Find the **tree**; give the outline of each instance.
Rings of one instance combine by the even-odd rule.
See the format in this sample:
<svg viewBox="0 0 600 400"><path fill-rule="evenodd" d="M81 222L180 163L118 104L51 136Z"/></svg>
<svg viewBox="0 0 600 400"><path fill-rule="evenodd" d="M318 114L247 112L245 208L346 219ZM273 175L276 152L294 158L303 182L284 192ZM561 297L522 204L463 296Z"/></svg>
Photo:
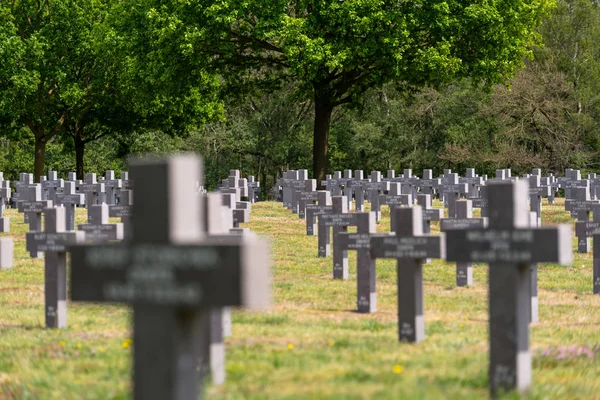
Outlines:
<svg viewBox="0 0 600 400"><path fill-rule="evenodd" d="M114 27L123 27L119 19L124 6L119 0L16 0L9 2L0 2L0 57L3 61L0 66L0 122L28 127L35 139L34 173L36 180L44 173L46 145L52 139L65 135L73 140L78 178L83 178L85 144L111 134L129 135L143 128L163 129L171 134L180 133L189 127L218 117L221 107L217 97L215 77L204 72L198 62L191 63L195 68L193 73L169 66L182 64L179 55L162 50L156 41L161 39L144 37L159 50L143 52L149 48L133 49L126 35L118 35ZM160 91L165 82L169 82L169 92ZM164 67L160 73L154 73L157 63ZM176 85L180 81L186 79L187 86Z"/></svg>
<svg viewBox="0 0 600 400"><path fill-rule="evenodd" d="M523 57L530 54L529 48L538 38L535 29L551 5L551 0L501 0L493 2L367 0L240 0L218 1L200 0L181 2L158 0L137 0L148 9L147 18L175 21L186 32L185 41L167 44L203 57L209 56L213 65L222 71L223 78L237 86L276 85L288 78L300 82L299 90L314 102L313 161L314 176L319 180L323 179L327 170L329 133L332 113L336 107L354 101L368 89L392 80L401 82L407 87L443 84L468 75L485 84L503 83L521 66Z"/></svg>

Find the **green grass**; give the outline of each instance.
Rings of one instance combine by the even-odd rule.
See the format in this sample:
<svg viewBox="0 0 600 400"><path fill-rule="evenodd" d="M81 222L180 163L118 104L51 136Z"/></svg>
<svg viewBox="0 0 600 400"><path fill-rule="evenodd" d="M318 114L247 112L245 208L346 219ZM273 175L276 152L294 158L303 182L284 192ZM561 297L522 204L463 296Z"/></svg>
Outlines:
<svg viewBox="0 0 600 400"><path fill-rule="evenodd" d="M436 260L424 267L426 340L418 344L398 343L396 320L396 269L393 261L377 261L378 313L367 315L354 313L356 297L355 255L350 251L350 280L332 281L332 259L317 258L317 237L306 237L304 223L277 203L260 203L253 206L251 221L247 226L271 239L273 306L266 312L233 312L233 336L227 340L227 382L219 387L207 385L207 397L222 399L480 399L488 396L487 268L481 264L475 267L475 286L468 288L455 288L455 266ZM10 236L16 239L15 267L11 270L0 272L0 399L118 399L130 397L131 348L126 341L131 337L128 307L69 303L69 327L61 330L46 330L43 324L43 260L31 260L24 250L25 227L20 216L10 209L6 214L12 216ZM533 386L527 399L600 399L600 352L579 355L577 349L600 346L600 297L592 295L592 254L575 254L574 265L569 267L542 265L539 272L540 322L530 326L533 357ZM573 222L559 199L554 207L544 204L544 223ZM385 207L378 231L386 231L389 226L389 213ZM505 398L520 398L514 392ZM434 222L432 232L439 232ZM84 214L77 214L82 222Z"/></svg>

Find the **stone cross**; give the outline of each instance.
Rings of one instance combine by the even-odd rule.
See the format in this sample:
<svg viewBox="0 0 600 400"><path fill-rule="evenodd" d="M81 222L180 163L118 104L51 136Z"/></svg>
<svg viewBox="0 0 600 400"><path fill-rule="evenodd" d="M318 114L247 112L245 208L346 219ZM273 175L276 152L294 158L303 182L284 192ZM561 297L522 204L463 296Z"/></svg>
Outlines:
<svg viewBox="0 0 600 400"><path fill-rule="evenodd" d="M78 225L78 229L85 232L85 236L86 242L101 243L105 243L110 241L121 240L124 238L124 228L122 223L109 223L109 206L104 203L102 204L95 204L89 207L88 210L89 216L87 224L82 224Z"/></svg>
<svg viewBox="0 0 600 400"><path fill-rule="evenodd" d="M297 213L300 219L305 219L306 204L313 204L317 199L317 191L316 193L317 185L317 181L314 179L308 179L304 181L304 190L296 192L296 198L298 199L297 206Z"/></svg>
<svg viewBox="0 0 600 400"><path fill-rule="evenodd" d="M540 180L540 175L532 175L528 177L529 185L529 194L530 210L536 213L538 220L535 226L541 226L542 204L542 197L550 197L551 188L548 186L542 186Z"/></svg>
<svg viewBox="0 0 600 400"><path fill-rule="evenodd" d="M371 237L375 236L376 224L374 212L359 212L354 214L356 217L357 233L345 232L338 232L334 240L334 245L338 247L343 251L353 250L357 250L357 311L360 313L371 313L376 312L377 308L376 279L375 260L371 257L370 250L370 241Z"/></svg>
<svg viewBox="0 0 600 400"><path fill-rule="evenodd" d="M0 237L0 269L11 269L13 265L14 243L13 238L9 237Z"/></svg>
<svg viewBox="0 0 600 400"><path fill-rule="evenodd" d="M347 169L343 171L343 176L342 180L343 186L343 195L347 197L346 198L348 202L348 210L352 209L353 187L352 189L351 183L353 179L352 176L352 170Z"/></svg>
<svg viewBox="0 0 600 400"><path fill-rule="evenodd" d="M85 175L85 182L80 185L81 192L85 194L85 203L87 208L94 204L98 204L102 202L102 197L105 192L105 187L104 183L98 183L96 179L96 173L89 173Z"/></svg>
<svg viewBox="0 0 600 400"><path fill-rule="evenodd" d="M48 179L42 182L41 183L42 189L46 195L44 200L49 200L56 204L56 197L57 192L61 190L64 186L64 180L58 178L56 171L49 170L48 175Z"/></svg>
<svg viewBox="0 0 600 400"><path fill-rule="evenodd" d="M116 179L114 170L106 170L105 173L104 180L101 182L104 183L105 189L105 200L106 204L111 205L116 204L117 192L121 189L122 185L121 179Z"/></svg>
<svg viewBox="0 0 600 400"><path fill-rule="evenodd" d="M423 235L422 230L423 217L421 207L417 205L413 207L396 209L392 217L397 219L395 223L397 229L395 233L384 237L371 237L371 258L391 258L397 260L397 290L399 341L419 342L425 339L425 327L423 305L423 263L429 258L444 258L444 245L442 236L434 235Z"/></svg>
<svg viewBox="0 0 600 400"><path fill-rule="evenodd" d="M399 208L403 206L412 206L412 194L401 194L402 188L400 183L394 182L389 183L389 190L387 195L384 194L380 195L379 205L388 205L390 210L390 229L393 233L395 231L394 220L391 216L395 209Z"/></svg>
<svg viewBox="0 0 600 400"><path fill-rule="evenodd" d="M26 197L31 200L27 200L19 201L19 212L23 212L27 218L29 226L29 230L32 232L37 232L42 231L42 214L53 205L52 201L46 200L41 200L41 187L38 183L37 185L27 188L28 194L26 191L23 197ZM42 252L30 251L30 257L35 258L41 258Z"/></svg>
<svg viewBox="0 0 600 400"><path fill-rule="evenodd" d="M122 184L122 189L125 190L132 190L133 188L133 181L129 179L129 172L127 171L121 171L120 175L120 179Z"/></svg>
<svg viewBox="0 0 600 400"><path fill-rule="evenodd" d="M193 155L179 155L163 160L137 160L129 165L137 197L134 207L131 239L123 244L88 245L72 247L71 298L76 301L132 303L133 309L134 399L198 399L205 362L209 358L210 340L208 327L213 309L228 306L262 307L269 303L269 252L266 243L252 237L229 242L207 238L202 230L202 215L195 184L201 180L201 160Z"/></svg>
<svg viewBox="0 0 600 400"><path fill-rule="evenodd" d="M64 206L65 210L66 224L66 229L70 231L75 230L75 220L76 206L85 204L85 195L80 193L76 193L76 183L72 181L66 181L63 188L63 192L55 194L56 205Z"/></svg>
<svg viewBox="0 0 600 400"><path fill-rule="evenodd" d="M487 186L481 186L479 189L479 197L475 198L470 198L471 201L472 199L473 208L479 208L480 210L480 216L483 217L487 217L488 215L488 205L487 190Z"/></svg>
<svg viewBox="0 0 600 400"><path fill-rule="evenodd" d="M417 185L421 190L423 194L429 194L433 197L435 190L439 187L441 183L441 179L437 178L433 178L433 174L431 169L423 169L423 178L418 181Z"/></svg>
<svg viewBox="0 0 600 400"><path fill-rule="evenodd" d="M128 237L131 232L131 220L133 209L133 190L125 189L121 189L118 193L119 199L119 203L115 205L109 205L109 217L120 218L123 224L124 236Z"/></svg>
<svg viewBox="0 0 600 400"><path fill-rule="evenodd" d="M379 221L381 220L381 215L379 199L379 194L385 191L389 191L389 181L382 181L381 177L381 173L378 171L373 171L370 177L370 181L363 184L363 188L367 193L368 198L371 204L371 211L376 212L376 220Z"/></svg>
<svg viewBox="0 0 600 400"><path fill-rule="evenodd" d="M417 197L417 204L422 207L423 227L423 233L428 235L431 231L431 221L437 221L441 220L444 216L444 210L440 208L432 208L432 199L430 194L418 194Z"/></svg>
<svg viewBox="0 0 600 400"><path fill-rule="evenodd" d="M284 206L292 211L292 213L297 213L297 204L298 202L297 191L304 189L305 185L304 181L308 180L308 172L305 168L301 170L293 171L287 171L288 178L283 179L282 185L283 189L283 198Z"/></svg>
<svg viewBox="0 0 600 400"><path fill-rule="evenodd" d="M362 170L355 170L353 179L347 182L347 184L352 190L354 196L355 202L355 211L359 212L363 211L364 207L365 193L364 195L363 185L366 181L364 178L364 174Z"/></svg>
<svg viewBox="0 0 600 400"><path fill-rule="evenodd" d="M575 224L576 235L579 242L584 238L592 237L593 259L593 294L600 294L600 204L592 204L593 222L585 221L577 221Z"/></svg>
<svg viewBox="0 0 600 400"><path fill-rule="evenodd" d="M491 394L494 396L500 392L513 389L526 390L531 384L532 361L529 349L530 289L530 267L531 263L550 262L562 264L570 264L572 260L571 235L569 226L530 228L530 217L527 207L528 185L526 181L496 181L488 183L489 215L489 224L487 229L466 231L460 230L446 232L447 261L482 262L489 264L489 332L490 353L489 376Z"/></svg>
<svg viewBox="0 0 600 400"><path fill-rule="evenodd" d="M445 176L445 181L440 187L440 191L444 196L445 203L447 204L448 210L448 217L453 219L456 215L456 201L460 199L460 195L467 192L467 184L463 183L459 183L458 173L450 173Z"/></svg>
<svg viewBox="0 0 600 400"><path fill-rule="evenodd" d="M348 227L357 225L356 213L348 213L347 200L344 196L334 196L332 199L332 212L320 215L318 223L319 227L318 233L320 243L322 235L329 237L330 233L329 227L333 227L333 236L334 240L333 251L333 279L348 279L348 262L347 251L335 244L335 237L342 232L347 232Z"/></svg>
<svg viewBox="0 0 600 400"><path fill-rule="evenodd" d="M10 217L6 216L3 216L6 201L10 199L11 194L10 181L1 181L0 186L0 232L5 232L5 233L10 231Z"/></svg>
<svg viewBox="0 0 600 400"><path fill-rule="evenodd" d="M571 199L565 200L565 208L566 210L576 214L577 220L584 222L589 221L589 213L595 205L600 203L598 200L590 200L588 187L573 187L571 190ZM578 253L587 253L589 250L589 237L584 235L585 236L578 236Z"/></svg>
<svg viewBox="0 0 600 400"><path fill-rule="evenodd" d="M26 249L32 253L45 252L45 280L45 320L47 328L63 328L67 326L67 282L66 255L68 246L82 241L86 238L84 232L68 232L65 228L65 209L61 207L45 209L45 232L26 232Z"/></svg>
<svg viewBox="0 0 600 400"><path fill-rule="evenodd" d="M459 177L459 183L467 185L467 198L479 198L479 187L485 185L482 177L477 176L474 168L467 168L466 171L465 177Z"/></svg>
<svg viewBox="0 0 600 400"><path fill-rule="evenodd" d="M251 203L255 203L259 200L260 192L260 182L255 180L255 177L251 175L251 176L248 177L248 198Z"/></svg>
<svg viewBox="0 0 600 400"><path fill-rule="evenodd" d="M480 229L486 227L487 223L487 218L473 218L472 204L472 200L458 200L456 203L456 218L444 218L440 220L440 232L446 232L452 230L465 230ZM473 272L472 263L468 262L456 262L456 283L458 287L471 286L473 285Z"/></svg>
<svg viewBox="0 0 600 400"><path fill-rule="evenodd" d="M530 313L530 322L539 322L539 317L538 282L538 268L537 263L531 263L530 266L530 296L531 300ZM541 223L538 217L536 212L530 212L530 227L541 227Z"/></svg>
<svg viewBox="0 0 600 400"><path fill-rule="evenodd" d="M317 204L309 204L305 206L306 229L307 235L311 236L317 234L317 217L322 214L332 212L331 199L331 193L327 190L321 190L316 192L317 194ZM321 255L318 257L326 257L326 255ZM327 240L327 244L330 242Z"/></svg>

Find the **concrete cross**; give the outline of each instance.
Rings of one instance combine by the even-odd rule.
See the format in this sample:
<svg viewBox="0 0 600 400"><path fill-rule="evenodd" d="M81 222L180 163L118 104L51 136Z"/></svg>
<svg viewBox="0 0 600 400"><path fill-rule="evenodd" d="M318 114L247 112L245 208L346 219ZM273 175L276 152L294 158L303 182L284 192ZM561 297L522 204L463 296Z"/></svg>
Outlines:
<svg viewBox="0 0 600 400"><path fill-rule="evenodd" d="M321 214L318 222L319 228L318 233L320 242L323 235L330 237L329 227L333 227L333 236L334 240L333 251L333 279L348 279L348 264L347 251L335 245L335 239L338 234L342 232L347 232L348 227L357 225L356 213L348 213L347 200L344 196L334 196L332 199L332 212Z"/></svg>
<svg viewBox="0 0 600 400"><path fill-rule="evenodd" d="M588 187L573 187L571 190L571 199L565 200L565 209L576 215L578 221L585 222L589 221L589 216L590 212L596 204L600 204L600 201L596 200L590 200ZM578 253L587 253L589 250L589 236L578 236Z"/></svg>
<svg viewBox="0 0 600 400"><path fill-rule="evenodd" d="M429 258L444 258L444 244L442 236L434 235L423 235L422 230L423 217L421 207L417 205L413 207L397 209L392 217L396 219L397 232L384 237L371 237L371 257L375 259L380 258L391 258L397 260L397 284L399 341L419 342L425 339L425 326L423 306L423 263Z"/></svg>
<svg viewBox="0 0 600 400"><path fill-rule="evenodd" d="M201 180L201 161L193 155L179 155L163 160L138 160L132 163L130 170L138 199L134 206L131 239L123 244L87 245L72 247L71 298L76 301L132 303L133 307L134 385L133 398L137 400L168 399L188 400L200 398L199 389L202 385L203 363L209 357L210 339L207 327L214 309L226 306L260 307L269 304L269 252L266 243L254 238L230 241L207 239L202 229L202 215L195 184Z"/></svg>
<svg viewBox="0 0 600 400"><path fill-rule="evenodd" d="M550 186L545 186L541 185L540 179L540 175L532 175L528 177L529 187L529 196L530 210L536 213L538 220L535 226L541 226L542 204L542 198L544 197L549 198L551 190Z"/></svg>
<svg viewBox="0 0 600 400"><path fill-rule="evenodd" d="M61 191L64 186L64 180L58 178L57 172L50 170L48 173L48 179L42 182L41 183L43 194L46 194L41 198L44 200L49 200L56 204L56 196L57 192Z"/></svg>
<svg viewBox="0 0 600 400"><path fill-rule="evenodd" d="M488 184L489 206L489 225L488 229L464 231L460 230L446 232L447 261L466 262L484 262L489 264L489 332L490 354L489 374L490 390L493 396L505 390L519 389L526 390L531 384L532 361L529 346L529 326L531 301L530 268L531 263L550 262L566 265L572 262L571 234L569 226L530 228L530 217L527 207L528 185L526 181L495 181Z"/></svg>
<svg viewBox="0 0 600 400"><path fill-rule="evenodd" d="M87 208L94 204L100 204L103 199L102 197L105 192L105 187L104 183L98 183L96 177L96 173L87 173L85 176L85 182L80 185L81 192L85 194L85 203Z"/></svg>
<svg viewBox="0 0 600 400"><path fill-rule="evenodd" d="M456 216L453 218L444 218L440 220L440 232L446 232L452 230L469 230L485 228L487 225L487 218L473 218L472 204L472 200L458 200L456 203ZM456 262L456 283L458 287L471 286L473 285L473 272L472 263L468 262Z"/></svg>
<svg viewBox="0 0 600 400"><path fill-rule="evenodd" d="M47 328L63 328L67 326L67 279L66 260L67 246L81 242L85 239L85 232L65 231L65 209L61 207L45 209L45 232L27 232L26 237L26 249L32 253L45 253L44 267L45 266L44 279L45 285L44 289L45 301L45 320Z"/></svg>
<svg viewBox="0 0 600 400"><path fill-rule="evenodd" d="M371 208L370 211L376 212L376 220L379 221L381 220L381 215L379 199L379 194L390 190L389 181L382 181L381 177L381 173L378 171L371 172L370 181L363 184L363 189L367 192L367 196L371 204Z"/></svg>
<svg viewBox="0 0 600 400"><path fill-rule="evenodd" d="M116 204L116 200L118 191L122 188L122 179L116 179L114 170L106 170L105 173L104 179L102 182L105 186L105 199L106 204L111 205Z"/></svg>
<svg viewBox="0 0 600 400"><path fill-rule="evenodd" d="M461 195L467 192L467 184L459 183L458 174L456 173L450 173L445 176L445 181L440 187L440 191L444 196L445 203L448 209L448 217L452 218L456 216L456 209L455 205L457 200L459 200Z"/></svg>
<svg viewBox="0 0 600 400"><path fill-rule="evenodd" d="M124 238L124 228L122 223L109 223L109 207L106 203L91 205L88 209L89 216L87 224L82 224L78 225L78 229L85 232L85 236L86 242L101 243L105 243L110 241L121 240Z"/></svg>
<svg viewBox="0 0 600 400"><path fill-rule="evenodd" d="M440 208L432 208L432 199L430 194L418 194L417 197L417 204L422 207L423 227L423 233L427 234L431 233L431 221L437 221L441 220L444 216L444 210Z"/></svg>
<svg viewBox="0 0 600 400"><path fill-rule="evenodd" d="M332 212L333 209L331 205L331 193L327 190L321 190L316 192L317 194L317 204L309 204L305 207L306 227L306 232L308 236L316 235L318 231L317 222L317 217L322 214ZM323 245L323 255L319 249L319 257L325 257L329 255L328 247L329 245L329 237Z"/></svg>
<svg viewBox="0 0 600 400"><path fill-rule="evenodd" d="M69 232L75 229L75 220L76 206L85 204L85 195L81 193L76 193L76 184L72 181L65 181L62 193L55 194L56 204L65 208L66 228Z"/></svg>

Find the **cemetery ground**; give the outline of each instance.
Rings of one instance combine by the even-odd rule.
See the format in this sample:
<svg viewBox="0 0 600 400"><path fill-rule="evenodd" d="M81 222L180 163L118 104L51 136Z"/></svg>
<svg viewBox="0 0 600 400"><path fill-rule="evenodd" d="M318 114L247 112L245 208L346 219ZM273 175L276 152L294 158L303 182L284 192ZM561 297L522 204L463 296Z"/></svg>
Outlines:
<svg viewBox="0 0 600 400"><path fill-rule="evenodd" d="M377 260L378 313L360 314L356 312L355 252L349 252L350 280L332 280L332 258L317 258L317 236L305 236L305 222L282 207L281 203L254 203L249 228L272 239L273 306L262 312L233 312L233 335L226 340L227 380L223 386L208 386L206 397L216 399L328 399L478 399L488 397L488 336L487 267L477 263L474 268L474 287L460 288L455 287L455 265L436 260L424 266L426 340L417 344L398 343L397 339L396 266L393 260ZM125 399L130 397L130 377L131 355L129 308L124 306L68 303L68 328L52 330L44 328L43 293L43 259L31 260L24 249L26 226L16 210L7 210L5 214L11 217L11 233L5 235L15 237L15 262L12 270L0 270L0 399ZM530 326L533 359L533 386L527 398L600 399L600 297L592 295L592 252L585 254L574 253L574 264L568 268L542 264L539 271L540 322ZM564 199L551 206L544 201L543 224L573 223L564 206ZM389 231L389 211L385 206L377 231ZM84 223L84 211L78 210L78 223ZM439 224L432 221L432 233L439 233ZM506 398L520 397L513 393Z"/></svg>

